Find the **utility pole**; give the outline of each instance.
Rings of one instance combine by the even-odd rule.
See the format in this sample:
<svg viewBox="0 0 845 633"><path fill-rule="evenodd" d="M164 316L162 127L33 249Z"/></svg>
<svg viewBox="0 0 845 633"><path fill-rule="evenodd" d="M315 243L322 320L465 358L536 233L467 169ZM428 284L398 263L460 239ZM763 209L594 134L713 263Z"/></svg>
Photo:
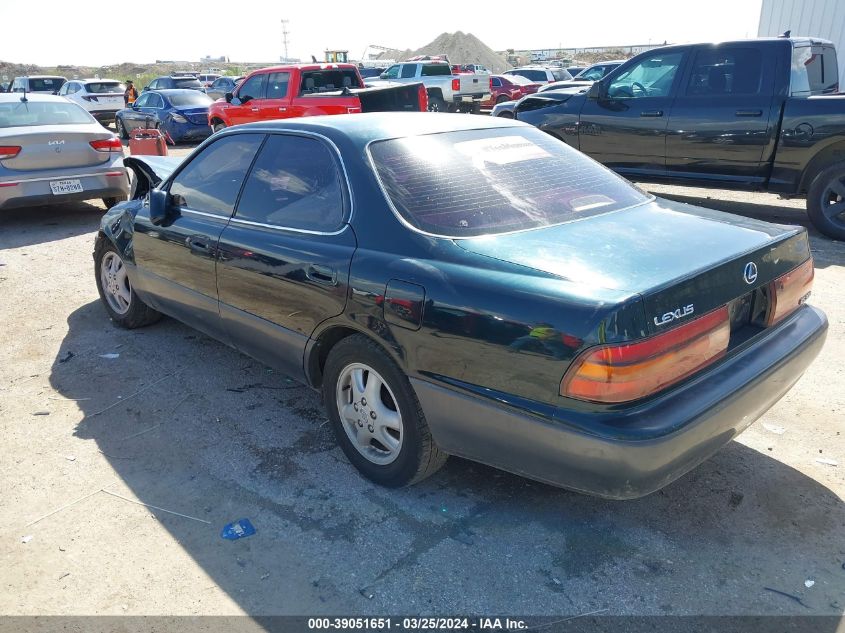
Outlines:
<svg viewBox="0 0 845 633"><path fill-rule="evenodd" d="M288 60L288 38L289 32L288 28L289 20L287 19L281 19L282 36L282 40L284 49L284 62L286 63Z"/></svg>

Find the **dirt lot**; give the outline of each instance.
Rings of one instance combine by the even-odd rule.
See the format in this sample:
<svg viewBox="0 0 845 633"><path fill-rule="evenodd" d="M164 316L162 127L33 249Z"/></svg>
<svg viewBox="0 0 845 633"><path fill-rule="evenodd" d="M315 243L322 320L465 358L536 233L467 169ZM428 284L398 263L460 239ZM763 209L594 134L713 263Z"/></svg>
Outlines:
<svg viewBox="0 0 845 633"><path fill-rule="evenodd" d="M812 302L828 312L831 333L820 358L791 392L747 432L706 463L661 492L633 502L609 502L560 490L458 459L434 477L409 490L385 490L360 479L335 445L317 395L172 319L131 333L113 327L99 304L93 278L92 243L102 208L92 203L6 212L0 218L0 317L4 331L0 367L0 614L491 614L754 614L841 615L845 606L845 444L841 435L845 411L845 246L811 232L817 271ZM649 186L660 195L779 222L807 223L799 202L782 202L768 195ZM258 529L256 536L232 542L219 538L223 524L247 516ZM818 458L837 460L836 466L819 463Z"/></svg>

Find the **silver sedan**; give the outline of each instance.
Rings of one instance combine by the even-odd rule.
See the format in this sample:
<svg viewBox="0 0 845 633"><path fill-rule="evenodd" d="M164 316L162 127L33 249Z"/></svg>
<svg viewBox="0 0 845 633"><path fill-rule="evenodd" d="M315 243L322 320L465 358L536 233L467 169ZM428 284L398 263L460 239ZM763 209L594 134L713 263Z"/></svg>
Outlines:
<svg viewBox="0 0 845 633"><path fill-rule="evenodd" d="M101 198L108 208L128 197L129 183L123 163L123 148L116 136L98 123L91 115L78 105L58 96L14 93L0 95L0 209Z"/></svg>

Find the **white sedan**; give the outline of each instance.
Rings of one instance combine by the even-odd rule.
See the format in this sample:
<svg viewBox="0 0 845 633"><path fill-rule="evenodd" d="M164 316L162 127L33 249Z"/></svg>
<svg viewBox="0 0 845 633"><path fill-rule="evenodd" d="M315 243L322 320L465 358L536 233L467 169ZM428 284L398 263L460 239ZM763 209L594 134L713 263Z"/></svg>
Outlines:
<svg viewBox="0 0 845 633"><path fill-rule="evenodd" d="M117 80L107 79L89 79L79 80L73 79L63 85L58 94L81 106L103 125L114 121L116 112L125 107L124 99L125 85Z"/></svg>

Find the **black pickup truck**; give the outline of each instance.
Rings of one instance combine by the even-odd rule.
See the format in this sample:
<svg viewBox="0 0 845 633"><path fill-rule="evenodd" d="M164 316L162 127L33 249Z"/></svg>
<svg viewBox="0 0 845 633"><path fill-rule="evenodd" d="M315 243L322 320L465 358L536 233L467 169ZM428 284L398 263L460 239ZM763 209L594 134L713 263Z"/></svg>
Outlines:
<svg viewBox="0 0 845 633"><path fill-rule="evenodd" d="M515 107L515 118L533 124L631 179L768 191L787 197L806 196L809 218L821 232L838 239L845 239L845 95L839 95L837 53L830 42L816 39L784 37L708 44L666 46L636 56L590 87L543 92L525 97Z"/></svg>

